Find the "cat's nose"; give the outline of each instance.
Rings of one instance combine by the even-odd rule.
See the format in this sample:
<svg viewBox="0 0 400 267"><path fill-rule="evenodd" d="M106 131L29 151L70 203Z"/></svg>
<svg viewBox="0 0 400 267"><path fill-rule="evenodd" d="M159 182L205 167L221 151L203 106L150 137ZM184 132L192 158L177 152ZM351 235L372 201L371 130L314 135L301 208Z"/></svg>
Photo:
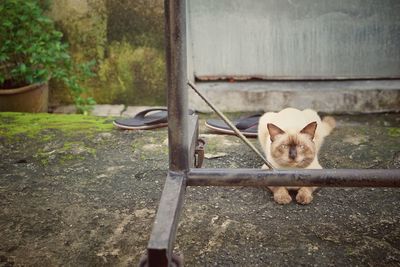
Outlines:
<svg viewBox="0 0 400 267"><path fill-rule="evenodd" d="M297 151L295 147L290 147L289 152L289 158L293 160L297 157Z"/></svg>

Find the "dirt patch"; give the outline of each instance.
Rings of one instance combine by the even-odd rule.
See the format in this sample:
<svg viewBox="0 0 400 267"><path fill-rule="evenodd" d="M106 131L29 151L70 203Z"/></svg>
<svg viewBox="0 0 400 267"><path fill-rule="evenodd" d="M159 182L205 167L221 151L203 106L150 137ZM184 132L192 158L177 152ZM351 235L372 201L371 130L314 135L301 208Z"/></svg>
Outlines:
<svg viewBox="0 0 400 267"><path fill-rule="evenodd" d="M23 127L13 114L0 114L0 234L0 266L27 265L52 266L56 265L135 266L145 251L168 167L167 129L147 131L120 131L111 127L101 128L95 125L107 125L112 121L106 118L80 132L79 126L69 125L72 131L55 127L38 127L51 121L52 116L38 122L34 135L29 129L11 134L7 129ZM262 188L243 188L189 187L187 191L175 245L177 252L183 252L187 266L337 266L345 265L374 266L396 266L400 264L400 193L399 189L381 188L322 188L316 194L312 205L304 206L293 203L285 206L275 204L270 193ZM351 116L337 117L338 127L326 141L320 155L322 165L328 168L399 168L400 140L389 128L399 128L399 114L383 114L374 116ZM201 128L209 145L208 154L224 156L205 158L205 167L228 168L259 168L262 164L250 150L235 137L210 133Z"/></svg>

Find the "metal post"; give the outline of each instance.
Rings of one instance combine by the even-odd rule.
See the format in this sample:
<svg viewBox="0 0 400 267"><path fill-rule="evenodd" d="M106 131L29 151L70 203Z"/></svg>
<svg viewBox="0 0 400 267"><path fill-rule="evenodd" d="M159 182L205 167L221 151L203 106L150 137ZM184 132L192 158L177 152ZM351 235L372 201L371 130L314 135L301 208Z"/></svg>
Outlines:
<svg viewBox="0 0 400 267"><path fill-rule="evenodd" d="M166 36L166 53L167 69L168 91L167 97L168 99L168 127L169 149L169 167L170 171L181 172L188 170L189 166L188 151L189 142L188 131L188 107L187 76L186 33L186 7L185 0L165 0Z"/></svg>
<svg viewBox="0 0 400 267"><path fill-rule="evenodd" d="M156 216L147 251L147 267L167 267L173 265L173 259L172 252L179 218L183 204L187 175L191 160L189 157L189 151L193 148L194 139L193 135L196 131L195 126L198 122L191 120L192 125L191 130L193 133L189 137L188 114L187 87L186 22L186 9L185 0L165 0L164 4L165 12L165 22L167 77L168 121L169 159L169 173L167 177Z"/></svg>
<svg viewBox="0 0 400 267"><path fill-rule="evenodd" d="M175 239L180 213L182 208L184 195L185 191L184 176L178 175L176 176L168 175L165 184L158 209L153 228L150 238L148 248L148 267L164 267L171 266L172 259L173 245Z"/></svg>

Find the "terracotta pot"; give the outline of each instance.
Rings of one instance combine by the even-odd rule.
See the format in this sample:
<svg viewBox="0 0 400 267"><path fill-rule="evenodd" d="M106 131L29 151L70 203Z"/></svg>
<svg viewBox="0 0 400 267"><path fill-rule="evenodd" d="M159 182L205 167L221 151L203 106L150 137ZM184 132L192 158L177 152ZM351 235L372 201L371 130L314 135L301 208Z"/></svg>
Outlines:
<svg viewBox="0 0 400 267"><path fill-rule="evenodd" d="M30 112L35 113L48 111L48 83L43 83L41 84L37 84L29 85L24 87L12 89L0 89L0 111Z"/></svg>

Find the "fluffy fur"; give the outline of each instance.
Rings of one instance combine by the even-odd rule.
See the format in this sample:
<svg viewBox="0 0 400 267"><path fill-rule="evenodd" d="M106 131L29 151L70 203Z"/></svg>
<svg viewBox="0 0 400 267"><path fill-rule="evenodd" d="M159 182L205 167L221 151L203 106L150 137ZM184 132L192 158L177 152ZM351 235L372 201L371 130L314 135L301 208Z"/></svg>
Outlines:
<svg viewBox="0 0 400 267"><path fill-rule="evenodd" d="M317 113L311 109L307 109L302 111L292 108L287 108L277 113L273 112L266 113L260 118L258 132L258 139L267 158L276 169L306 168L307 169L323 169L318 161L318 153L324 139L334 128L336 124L334 117L327 116L322 121ZM296 201L301 204L309 204L313 199L312 194L316 187L267 187L273 192L275 201L280 204L286 204L290 203L292 199L288 192L288 189L298 190L296 197ZM268 168L265 164L262 168Z"/></svg>

